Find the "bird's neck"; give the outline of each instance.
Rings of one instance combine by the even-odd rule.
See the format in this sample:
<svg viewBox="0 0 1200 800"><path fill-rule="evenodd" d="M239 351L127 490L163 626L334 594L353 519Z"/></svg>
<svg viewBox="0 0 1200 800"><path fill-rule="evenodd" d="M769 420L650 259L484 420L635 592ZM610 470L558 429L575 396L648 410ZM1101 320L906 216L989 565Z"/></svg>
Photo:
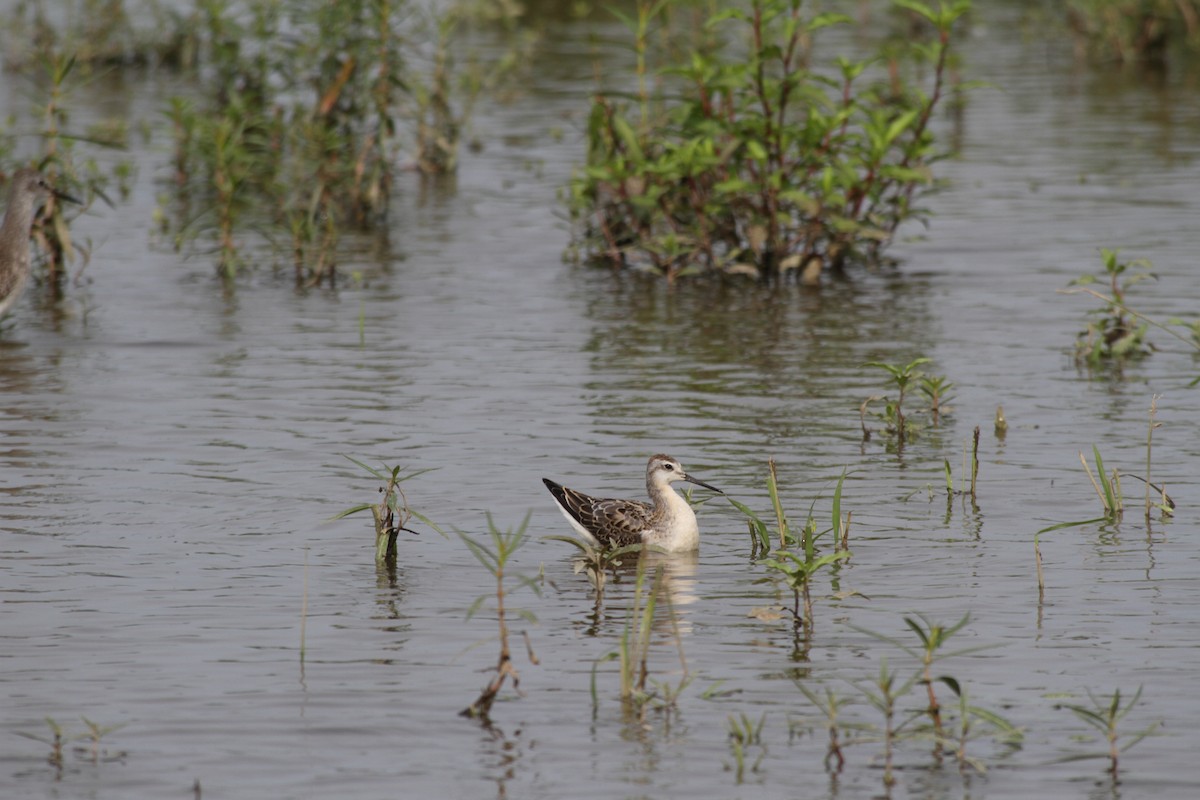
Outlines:
<svg viewBox="0 0 1200 800"><path fill-rule="evenodd" d="M656 509L672 517L685 517L689 515L695 515L686 499L672 488L670 484L648 484L648 493Z"/></svg>

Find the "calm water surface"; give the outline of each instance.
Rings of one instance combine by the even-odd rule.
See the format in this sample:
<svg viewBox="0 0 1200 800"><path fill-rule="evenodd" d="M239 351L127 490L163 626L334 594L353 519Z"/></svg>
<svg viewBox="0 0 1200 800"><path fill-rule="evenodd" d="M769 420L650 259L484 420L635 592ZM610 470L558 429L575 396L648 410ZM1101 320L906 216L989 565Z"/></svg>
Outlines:
<svg viewBox="0 0 1200 800"><path fill-rule="evenodd" d="M86 282L55 309L35 289L15 310L0 347L0 796L30 798L189 797L197 779L206 797L268 798L485 797L871 798L883 794L878 743L855 744L840 779L822 771L825 733L792 679L850 696L887 661L907 673L913 660L862 629L908 641L902 617L918 612L945 623L973 615L950 647L992 646L943 663L979 703L1026 729L1024 748L1010 752L983 737L970 746L991 768L983 777L933 766L927 743L901 746L894 798L1193 798L1199 791L1196 672L1200 649L1200 579L1193 475L1200 464L1194 357L1160 333L1161 353L1126 369L1123 380L1088 379L1068 353L1091 299L1055 294L1075 276L1100 269L1099 246L1153 259L1160 281L1138 286L1140 308L1160 318L1198 312L1194 257L1200 200L1200 118L1193 80L1173 75L1162 85L1080 70L1057 48L1017 41L1014 16L991 8L974 28L967 71L997 86L972 93L930 229L913 226L892 251L902 265L811 290L679 287L562 265L567 233L554 195L582 151L576 131L591 79L582 27L556 30L526 95L476 119L486 145L448 185L403 184L386 255L349 243L344 269L364 276L335 290L299 292L264 267L225 295L204 257L185 259L154 239L151 219L166 137L139 149L140 178L130 202L80 221L95 247ZM693 473L765 512L765 459L774 455L794 523L813 503L824 520L835 478L847 469L844 507L853 511L852 562L819 582L815 634L805 650L788 624L751 615L784 599L763 579L738 513L718 500L702 507L703 549L665 564L691 681L673 714L651 713L643 724L624 717L611 662L597 670L598 708L591 708L593 664L616 647L630 601L630 581L611 586L600 609L565 546L539 537L568 531L538 479L547 475L593 493L638 496L647 455L674 453ZM377 491L343 455L434 470L405 484L411 503L447 528L483 534L487 512L504 528L530 516L531 541L513 565L542 589L515 593L538 665L514 642L524 697L505 693L490 731L455 715L475 697L495 660L494 621L465 612L491 581L460 542L429 531L402 540L395 574L374 567L368 519L326 520ZM864 362L927 357L958 385L953 417L897 454L878 436L863 444L857 406L887 387ZM1083 526L1043 536L1047 591L1039 604L1031 537L1046 525L1096 516L1098 505L1077 458L1097 444L1110 464L1144 473L1147 412L1159 394L1153 472L1181 505L1176 520ZM1100 760L1064 761L1103 748L1060 703L1145 686L1144 698L1123 724L1131 732L1161 719L1163 731L1126 754L1121 785L1111 784ZM46 734L46 716L82 730L81 717L122 728L104 739L113 762L69 753L60 777L45 760L48 747L14 734ZM978 505L946 500L937 489L976 425L983 427ZM737 784L727 735L729 715L765 716L761 764ZM154 119L167 88L154 78L101 101L105 112ZM677 684L683 673L668 627L658 629L651 674ZM1000 440L990 422L1002 403L1012 427ZM875 724L879 717L862 701L845 718ZM306 586L306 660L298 652Z"/></svg>

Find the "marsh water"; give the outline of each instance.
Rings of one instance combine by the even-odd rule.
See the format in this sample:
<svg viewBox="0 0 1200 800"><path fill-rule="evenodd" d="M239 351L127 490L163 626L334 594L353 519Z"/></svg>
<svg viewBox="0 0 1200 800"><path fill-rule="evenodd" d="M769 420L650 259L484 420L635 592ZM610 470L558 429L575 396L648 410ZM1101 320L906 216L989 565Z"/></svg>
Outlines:
<svg viewBox="0 0 1200 800"><path fill-rule="evenodd" d="M10 315L0 345L0 796L18 798L191 798L197 781L205 798L445 797L1194 798L1199 791L1200 564L1194 475L1200 467L1199 362L1187 347L1154 330L1159 351L1116 374L1088 374L1070 353L1092 299L1055 292L1100 265L1100 246L1151 259L1159 280L1137 285L1129 301L1156 320L1200 313L1196 257L1200 203L1200 108L1194 71L1155 77L1078 66L1067 43L1021 34L1022 13L1006 4L982 4L964 49L964 74L992 83L971 93L960 123L939 122L960 150L939 169L948 186L930 199L931 226L903 228L895 268L856 272L815 289L677 285L563 263L568 234L556 193L582 155L580 128L592 80L589 36L617 37L618 27L553 22L524 91L509 103L483 106L473 122L483 146L450 181L402 176L387 247L346 241L338 289L300 290L265 263L225 291L208 257L175 253L156 233L152 217L169 150L164 134L134 145L139 174L129 201L95 209L77 225L94 246L90 264L59 305L35 287ZM641 496L647 456L671 452L692 472L766 515L766 459L776 458L783 500L795 524L811 508L824 523L837 477L846 471L842 508L852 512L851 561L817 580L814 631L806 646L770 609L790 602L752 557L745 520L719 497L700 506L701 551L664 563L677 627L660 621L649 658L650 677L674 685L691 675L674 708L632 717L622 709L615 661L634 582L611 583L600 606L566 545L541 538L569 532L539 478L608 496ZM907 678L917 662L869 630L915 646L905 616L950 623L972 616L947 649L981 648L938 664L981 705L1025 730L1020 749L982 737L968 744L986 774L932 758L928 741L899 744L896 786L884 789L879 716L861 693L884 661ZM414 523L393 570L376 568L369 517L328 518L377 496L378 483L343 456L431 471L403 484L410 504L446 528L486 536L488 513L501 528L529 519L529 540L510 565L541 590L515 589L508 602L537 618L512 621L521 695L506 688L487 727L459 716L496 664L494 615L467 610L495 585L461 541ZM957 385L951 416L898 451L881 432L863 442L859 404L889 389L870 361L906 362L921 355ZM1078 458L1098 446L1108 466L1144 476L1150 403L1158 395L1151 471L1180 505L1175 519L1144 521L1133 479L1125 519L1042 534L1046 592L1039 598L1032 537L1055 523L1099 517L1099 503ZM1162 728L1123 755L1120 783L1105 775L1104 742L1061 704L1144 690L1121 727L1131 734L1161 720ZM84 93L77 113L156 121L171 78L152 73ZM861 726L840 776L825 772L823 719L794 683L856 699L842 717ZM60 771L47 760L45 717L83 733L82 717L108 727L99 760L70 746ZM974 427L982 427L977 501L945 498L943 460L957 476ZM763 727L738 780L728 720L744 716ZM29 101L9 76L8 107ZM1000 404L1010 426L1001 438L991 424ZM900 702L903 713L922 707L920 688Z"/></svg>

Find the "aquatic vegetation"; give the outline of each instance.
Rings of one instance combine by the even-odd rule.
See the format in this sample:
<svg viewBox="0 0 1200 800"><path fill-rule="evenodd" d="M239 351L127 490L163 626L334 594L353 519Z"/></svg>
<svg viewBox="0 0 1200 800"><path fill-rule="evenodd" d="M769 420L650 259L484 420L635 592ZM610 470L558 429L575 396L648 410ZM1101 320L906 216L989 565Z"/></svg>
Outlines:
<svg viewBox="0 0 1200 800"><path fill-rule="evenodd" d="M746 763L746 752L748 748L757 747L760 753L750 767L752 772L757 772L767 754L767 749L762 740L762 730L766 720L766 712L763 712L758 721L754 722L748 715L742 713L737 716L730 714L727 721L728 739L734 760L735 783L741 784L744 779Z"/></svg>
<svg viewBox="0 0 1200 800"><path fill-rule="evenodd" d="M645 546L641 544L620 545L616 544L594 544L578 537L559 535L546 535L543 540L558 541L570 544L580 551L574 561L575 573L583 571L599 597L603 592L609 573L616 578L618 570L626 564L629 557L642 552Z"/></svg>
<svg viewBox="0 0 1200 800"><path fill-rule="evenodd" d="M1078 453L1080 460L1096 493L1102 504L1105 517L1111 520L1118 520L1123 513L1124 503L1120 487L1120 472L1114 468L1110 476L1106 471L1098 448L1094 444L1093 451L1098 479L1092 470L1082 452Z"/></svg>
<svg viewBox="0 0 1200 800"><path fill-rule="evenodd" d="M1066 0L1066 15L1068 27L1078 40L1081 49L1086 49L1096 61L1115 61L1127 64L1139 63L1165 68L1170 52L1183 48L1200 49L1200 5L1194 0Z"/></svg>
<svg viewBox="0 0 1200 800"><path fill-rule="evenodd" d="M395 563L398 532L419 533L406 527L410 519L415 518L424 523L445 537L445 533L427 517L409 506L401 486L403 482L430 471L428 468L402 475L402 467L384 465L382 469L376 469L348 455L344 457L384 483L378 490L383 496L379 503L364 503L344 510L330 518L335 520L368 510L372 513L375 535L375 554L377 563L390 562Z"/></svg>
<svg viewBox="0 0 1200 800"><path fill-rule="evenodd" d="M947 403L954 398L951 393L955 386L953 382L948 380L945 376L920 374L918 388L927 399L930 405L929 409L932 419L932 423L935 427L940 424L942 414L950 412Z"/></svg>
<svg viewBox="0 0 1200 800"><path fill-rule="evenodd" d="M20 731L15 731L18 735L47 745L51 748L47 760L60 776L64 765L64 751L67 744L74 741L89 741L90 745L86 748L79 749L78 754L89 758L93 764L98 764L102 761L120 760L126 754L120 751L112 753L102 750L102 740L108 735L124 727L125 723L105 726L94 722L85 717L80 717L87 729L84 733L73 732L52 718L46 717L45 721L49 729L49 736Z"/></svg>
<svg viewBox="0 0 1200 800"><path fill-rule="evenodd" d="M91 243L78 241L71 234L71 222L88 210L97 196L112 205L104 190L116 179L123 193L131 170L128 161L117 162L107 173L99 167L93 157L79 152L81 145L111 150L124 147L125 127L123 123L96 126L93 130L82 131L71 128L68 99L84 85L74 77L77 62L74 56L60 53L48 53L35 62L41 73L37 78L36 89L40 102L36 109L39 125L40 152L36 157L36 166L54 186L75 202L69 207L56 196L49 197L35 221L31 233L40 256L36 263L40 265L43 280L56 298L61 297L66 282L67 266L78 258L85 268L90 257Z"/></svg>
<svg viewBox="0 0 1200 800"><path fill-rule="evenodd" d="M646 587L646 560L639 557L632 598L617 649L602 656L593 663L591 690L594 715L598 709L597 669L600 663L617 660L620 680L620 696L626 712L631 718L642 719L648 707L652 705L668 710L674 707L683 689L690 684L692 678L686 663L676 613L668 592L664 590L665 573L662 566L656 567L648 591ZM681 668L681 675L677 683L651 680L649 662L651 637L660 600L666 606L665 620L669 623L677 649Z"/></svg>
<svg viewBox="0 0 1200 800"><path fill-rule="evenodd" d="M461 139L477 98L520 64L522 52L516 48L496 63L458 65L462 53L461 14L455 5L433 7L406 0L356 0L337 3L254 3L200 2L196 11L199 67L217 77L202 83L211 93L198 99L173 98L165 111L174 128L175 211L173 221L177 248L203 235L216 239L219 273L233 279L242 265L239 238L248 230L262 231L267 238L286 230L297 282L313 285L335 281L338 239L345 229L383 231L398 164L404 151L411 148L413 166L428 174L454 171Z"/></svg>
<svg viewBox="0 0 1200 800"><path fill-rule="evenodd" d="M1125 360L1140 358L1158 349L1146 339L1150 327L1159 329L1185 345L1193 352L1200 353L1200 322L1171 317L1164 323L1142 313L1126 304L1126 295L1131 287L1144 280L1158 277L1149 271L1151 262L1141 259L1126 263L1118 260L1118 250L1101 249L1111 294L1105 294L1088 286L1100 280L1097 276L1086 275L1072 282L1071 288L1058 290L1065 294L1087 294L1101 301L1105 305L1088 313L1098 318L1077 335L1075 351L1076 359L1093 367L1103 364L1122 364ZM1189 382L1189 388L1200 383L1200 376ZM1134 268L1134 273L1122 279L1123 274Z"/></svg>
<svg viewBox="0 0 1200 800"><path fill-rule="evenodd" d="M459 530L459 536L477 559L494 578L496 582L494 607L498 626L499 653L494 676L483 689L478 698L459 714L488 722L491 708L506 680L511 680L514 690L519 691L519 674L512 662L509 638L507 598L511 592L505 586L506 577L517 580L518 588L524 586L540 594L539 586L532 579L506 573L511 556L527 541L526 535L530 517L528 513L521 524L514 528L500 531L489 514L487 519L489 543L478 540ZM471 618L488 599L488 595L480 595L468 610L467 618ZM535 665L538 661L525 633L529 661ZM537 621L531 614L522 610L519 614L529 621Z"/></svg>
<svg viewBox="0 0 1200 800"><path fill-rule="evenodd" d="M868 84L873 60L836 59L833 78L810 66L813 38L825 27L849 23L851 18L830 12L807 16L800 0L754 0L712 12L688 55L669 58L659 71L661 90L650 93L651 30L664 22L666 3L640 0L628 22L634 38L637 92L629 101L623 93L599 91L588 118L586 163L570 182L568 203L576 228L573 247L586 258L648 270L670 281L692 274L749 275L763 280L817 282L823 270L841 271L851 261L877 259L901 222L922 214L913 202L932 184L931 165L937 156L928 122L946 92L950 45L955 22L970 8L966 0L942 3L935 8L915 0L895 3L933 30L931 41L906 39L906 56L927 67L932 84L927 93L903 81L898 59L889 61L888 79Z"/></svg>
<svg viewBox="0 0 1200 800"><path fill-rule="evenodd" d="M934 743L933 757L941 758L943 743L948 740L943 721L942 707L935 690L935 684L940 682L950 687L956 694L960 693L960 683L955 677L946 675L934 677L933 668L935 664L950 658L989 649L991 645L973 646L950 652L943 652L943 648L949 639L969 623L970 617L969 611L956 624L948 625L933 622L921 614L903 618L905 625L917 638L919 646L914 647L894 638L858 627L852 626L861 631L898 647L911 657L918 661L919 665L913 680L926 688L926 706L920 713L929 718L929 731Z"/></svg>
<svg viewBox="0 0 1200 800"><path fill-rule="evenodd" d="M931 722L935 739L935 756L940 755L941 743L945 737L942 721L941 706L935 692L932 668L935 661L958 653L938 653L949 638L969 623L970 616L968 612L955 625L947 626L931 622L921 614L917 618L905 617L904 622L920 641L921 645L920 649L916 650L900 645L907 653L919 658L921 662L921 683L926 687L928 702L926 710ZM955 689L958 683L950 678L944 676L937 679Z"/></svg>
<svg viewBox="0 0 1200 800"><path fill-rule="evenodd" d="M1085 287L1102 279L1107 281L1111 295L1105 296L1093 290L1084 290L1105 302L1102 307L1088 313L1096 319L1088 322L1086 329L1078 334L1076 344L1076 358L1094 365L1106 360L1134 359L1148 354L1152 351L1145 338L1149 326L1147 322L1135 323L1140 316L1133 313L1126 307L1126 295L1131 288L1141 281L1158 278L1150 271L1151 263L1144 258L1128 262L1119 260L1119 251L1102 248L1101 252L1105 274L1103 278L1088 274L1071 282L1072 286Z"/></svg>
<svg viewBox="0 0 1200 800"><path fill-rule="evenodd" d="M940 424L941 415L949 410L944 406L955 384L944 376L927 374L918 367L931 362L929 358L919 357L905 364L893 364L882 362L869 362L863 366L881 369L887 373L897 394L894 399L888 396L876 395L866 398L860 406L860 422L865 442L873 433L866 423L866 416L872 402L880 401L884 403L883 410L872 413L885 424L885 433L896 437L897 444L901 446L910 438L915 437L925 426L905 413L904 407L905 399L915 385L929 401L930 424L935 427Z"/></svg>
<svg viewBox="0 0 1200 800"><path fill-rule="evenodd" d="M909 723L919 717L922 712L913 713L897 723L896 719L898 702L909 690L917 680L917 673L899 684L895 671L888 669L886 658L881 660L878 674L870 685L858 683L854 685L883 717L881 738L884 744L884 763L882 780L886 789L895 785L896 781L894 774L894 753L897 740L902 734Z"/></svg>
<svg viewBox="0 0 1200 800"><path fill-rule="evenodd" d="M1111 698L1094 695L1090 690L1086 690L1091 703L1090 707L1079 704L1060 703L1056 708L1065 708L1075 714L1078 718L1103 735L1107 744L1107 752L1100 755L1108 757L1109 765L1107 770L1114 782L1118 780L1119 758L1120 754L1126 751L1157 730L1161 723L1156 721L1140 731L1129 734L1122 734L1119 730L1119 724L1134 708L1141 698L1143 687L1139 686L1137 692L1122 706L1120 688L1114 689ZM1079 758L1097 757L1096 753L1079 756Z"/></svg>
<svg viewBox="0 0 1200 800"><path fill-rule="evenodd" d="M795 684L801 692L822 714L824 726L828 733L827 749L823 764L826 771L840 775L845 763L843 748L850 743L843 738L843 732L853 724L841 720L841 713L843 709L854 702L854 698L838 696L828 685L824 687L823 695L807 687L799 680L794 680Z"/></svg>
<svg viewBox="0 0 1200 800"><path fill-rule="evenodd" d="M987 733L1011 747L1018 747L1023 740L1023 731L995 712L969 703L966 688L961 685L956 678L943 679L946 684L955 694L958 700L956 706L957 716L946 725L946 738L942 740L947 749L952 750L958 762L960 771L964 771L968 766L981 774L986 772L986 767L982 760L967 754L967 743L980 736L981 732L976 723L982 723L988 726Z"/></svg>
<svg viewBox="0 0 1200 800"><path fill-rule="evenodd" d="M846 546L848 542L849 518L841 515L841 497L846 473L840 476L833 493L831 528L819 532L811 508L798 540L790 531L779 495L774 459L768 462L768 490L776 518L779 546L771 557L764 559L761 563L775 574L767 580L781 579L793 593L793 605L790 610L798 633L801 625L810 633L813 620L811 585L813 577L823 569L852 557ZM770 534L767 525L751 508L729 497L731 503L746 517L753 533L752 542L764 553L769 552ZM842 548L822 555L817 553L817 541L826 534L832 534L835 548L840 544ZM786 548L799 545L800 555ZM800 606L803 599L803 613Z"/></svg>
<svg viewBox="0 0 1200 800"><path fill-rule="evenodd" d="M80 717L88 731L78 737L81 739L85 739L91 743L87 751L93 764L98 764L103 753L101 746L103 738L109 734L124 727L125 723L113 725L103 725L94 722L85 717ZM121 752L120 756L125 755Z"/></svg>
<svg viewBox="0 0 1200 800"><path fill-rule="evenodd" d="M94 69L140 65L178 64L187 60L196 47L188 26L188 20L174 5L153 0L141 0L133 5L120 0L72 0L64 3L57 3L53 20L47 16L44 2L20 3L5 17L5 66L9 69L22 69L48 55L69 52L79 64Z"/></svg>
<svg viewBox="0 0 1200 800"><path fill-rule="evenodd" d="M883 658L877 676L870 684L851 682L884 717L883 725L874 727L876 737L884 743L884 784L889 787L895 784L892 762L896 745L905 740L933 742L932 759L940 765L946 751L952 752L962 770L969 766L982 773L986 767L981 759L967 753L967 743L984 735L1008 747L1018 747L1023 739L1023 731L996 712L970 702L963 682L954 675L934 675L934 667L946 659L991 648L988 644L968 647L950 652L943 651L947 641L969 623L969 613L956 623L948 626L932 622L922 614L904 618L905 625L918 639L917 647L887 636L852 625L855 629L899 647L918 664L911 676L902 681ZM924 687L923 707L901 713L899 703L918 685ZM944 704L937 694L934 686L939 683L950 689L958 700L954 704ZM804 693L823 711L828 704L817 702L810 691Z"/></svg>
<svg viewBox="0 0 1200 800"><path fill-rule="evenodd" d="M50 736L48 737L23 731L17 731L17 735L46 744L51 748L47 761L60 770L63 764L64 748L65 744L71 740L71 736L67 732L63 726L48 716L45 720L50 730Z"/></svg>
<svg viewBox="0 0 1200 800"><path fill-rule="evenodd" d="M964 476L963 485L968 488L956 490L949 459L944 459L944 470L947 496L951 497L957 494L969 496L973 502L976 498L976 491L979 467L979 459L978 454L980 438L980 427L976 426L973 432L972 443L969 458L969 468L967 464L968 458L964 445L963 468Z"/></svg>

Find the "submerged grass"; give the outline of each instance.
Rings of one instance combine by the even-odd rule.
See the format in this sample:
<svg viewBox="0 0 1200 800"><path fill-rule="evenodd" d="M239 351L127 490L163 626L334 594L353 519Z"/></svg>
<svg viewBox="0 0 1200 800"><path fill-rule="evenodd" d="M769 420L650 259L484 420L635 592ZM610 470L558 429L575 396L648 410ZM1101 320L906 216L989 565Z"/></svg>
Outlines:
<svg viewBox="0 0 1200 800"><path fill-rule="evenodd" d="M527 542L529 513L517 527L500 531L489 514L487 518L488 540L484 541L459 531L459 536L476 558L495 579L494 605L498 627L499 652L493 678L487 683L476 700L460 712L461 716L482 720L485 724L489 723L492 706L507 680L511 680L514 690L519 692L520 676L513 664L509 638L509 622L508 615L511 610L505 603L511 591L505 585L506 578L516 580L518 587L527 587L540 595L540 589L534 580L508 572L509 563L514 553ZM481 595L467 612L470 619L488 599L488 595ZM525 634L528 655L531 662L536 665L538 661ZM517 611L519 615L532 622L537 620L528 611Z"/></svg>
<svg viewBox="0 0 1200 800"><path fill-rule="evenodd" d="M1158 729L1162 721L1155 721L1142 730L1129 734L1121 734L1119 724L1137 705L1143 693L1140 685L1135 695L1122 705L1120 688L1115 689L1110 697L1098 696L1087 690L1091 706L1064 703L1056 707L1069 710L1085 723L1102 734L1107 745L1107 751L1102 754L1085 754L1068 759L1080 758L1107 757L1109 765L1107 770L1115 784L1118 780L1120 754L1128 750Z"/></svg>
<svg viewBox="0 0 1200 800"><path fill-rule="evenodd" d="M793 593L793 604L790 610L798 636L802 625L807 639L812 633L813 611L811 587L814 576L822 570L850 558L851 554L848 549L850 517L842 515L842 492L846 475L842 473L835 486L831 508L832 525L820 532L811 509L798 538L791 532L779 493L775 462L771 458L768 462L767 487L774 513L779 545L772 555L763 559L761 563L775 574L772 578L782 580ZM730 503L746 517L752 533L752 556L768 553L771 536L767 523L749 507L729 497ZM831 535L835 550L829 553L818 554L817 541L825 535ZM791 551L790 547L799 547L799 553Z"/></svg>
<svg viewBox="0 0 1200 800"><path fill-rule="evenodd" d="M662 565L656 566L647 589L647 559L644 551L637 563L632 599L616 649L605 654L593 662L591 681L593 717L599 710L598 669L601 663L617 661L620 686L620 697L625 714L629 719L642 720L650 706L669 711L674 709L682 692L693 680L685 656L675 608L665 587L666 574ZM678 682L654 680L651 676L649 661L656 618L668 623L677 650L681 673ZM665 609L660 613L660 603Z"/></svg>

